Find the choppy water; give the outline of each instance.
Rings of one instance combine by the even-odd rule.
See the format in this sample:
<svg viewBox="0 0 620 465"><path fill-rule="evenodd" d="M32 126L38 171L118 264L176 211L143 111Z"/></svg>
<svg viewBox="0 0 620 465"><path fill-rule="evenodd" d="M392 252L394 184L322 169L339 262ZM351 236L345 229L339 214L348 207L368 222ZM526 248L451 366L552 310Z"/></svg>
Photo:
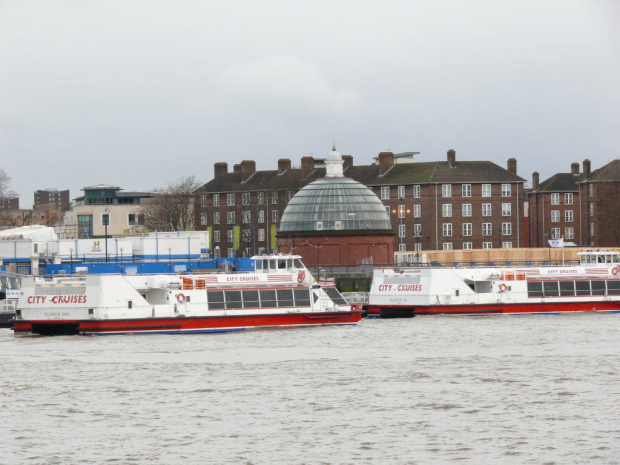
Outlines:
<svg viewBox="0 0 620 465"><path fill-rule="evenodd" d="M0 438L0 464L333 464L516 463L552 464L620 463L620 314L575 314L558 316L420 317L408 320L364 320L356 327L330 327L236 333L217 335L15 338L10 330L0 330Z"/></svg>

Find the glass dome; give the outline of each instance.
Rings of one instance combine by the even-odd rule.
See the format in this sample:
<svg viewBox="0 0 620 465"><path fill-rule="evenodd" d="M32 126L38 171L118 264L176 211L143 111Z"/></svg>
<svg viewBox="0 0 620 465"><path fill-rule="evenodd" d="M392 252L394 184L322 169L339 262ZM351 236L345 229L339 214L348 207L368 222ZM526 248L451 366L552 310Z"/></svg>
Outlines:
<svg viewBox="0 0 620 465"><path fill-rule="evenodd" d="M332 231L364 231L368 230L392 232L390 218L384 206L375 193L363 184L346 177L327 177L315 181L302 188L289 202L282 215L279 231L283 233L290 232Z"/></svg>

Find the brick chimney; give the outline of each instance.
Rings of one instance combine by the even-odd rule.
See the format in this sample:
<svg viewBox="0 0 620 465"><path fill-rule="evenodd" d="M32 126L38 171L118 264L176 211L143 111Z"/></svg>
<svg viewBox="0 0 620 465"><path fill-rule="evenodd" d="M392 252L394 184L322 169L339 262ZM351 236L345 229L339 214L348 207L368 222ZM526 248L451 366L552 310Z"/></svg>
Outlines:
<svg viewBox="0 0 620 465"><path fill-rule="evenodd" d="M216 178L224 174L227 174L228 170L228 164L225 162L219 162L214 164L214 178Z"/></svg>
<svg viewBox="0 0 620 465"><path fill-rule="evenodd" d="M351 155L342 155L343 162L344 162L343 166L343 170L345 170L353 166L353 156Z"/></svg>
<svg viewBox="0 0 620 465"><path fill-rule="evenodd" d="M254 160L243 160L241 163L241 182L245 182L246 181L255 173L256 169L256 164Z"/></svg>
<svg viewBox="0 0 620 465"><path fill-rule="evenodd" d="M291 160L289 159L279 159L278 162L278 174L282 174L291 169Z"/></svg>
<svg viewBox="0 0 620 465"><path fill-rule="evenodd" d="M579 167L579 163L575 162L573 163L571 163L571 173L574 175L578 175L580 174Z"/></svg>
<svg viewBox="0 0 620 465"><path fill-rule="evenodd" d="M394 154L391 152L380 152L379 155L379 175L381 176L385 174L394 164Z"/></svg>
<svg viewBox="0 0 620 465"><path fill-rule="evenodd" d="M584 159L583 164L583 169L584 179L588 179L590 177L591 173L591 163L589 159Z"/></svg>
<svg viewBox="0 0 620 465"><path fill-rule="evenodd" d="M233 167L233 173L236 174L241 174L241 164L234 164Z"/></svg>
<svg viewBox="0 0 620 465"><path fill-rule="evenodd" d="M451 149L447 151L447 161L450 168L456 167L455 166L455 150Z"/></svg>
<svg viewBox="0 0 620 465"><path fill-rule="evenodd" d="M532 188L534 191L538 190L539 186L539 173L537 172L533 172L532 177Z"/></svg>
<svg viewBox="0 0 620 465"><path fill-rule="evenodd" d="M516 158L509 158L507 162L507 170L512 173L516 175L517 173L517 162Z"/></svg>
<svg viewBox="0 0 620 465"><path fill-rule="evenodd" d="M314 158L311 156L306 156L301 158L301 166L302 172L304 177L306 177L311 173L313 172L314 168Z"/></svg>

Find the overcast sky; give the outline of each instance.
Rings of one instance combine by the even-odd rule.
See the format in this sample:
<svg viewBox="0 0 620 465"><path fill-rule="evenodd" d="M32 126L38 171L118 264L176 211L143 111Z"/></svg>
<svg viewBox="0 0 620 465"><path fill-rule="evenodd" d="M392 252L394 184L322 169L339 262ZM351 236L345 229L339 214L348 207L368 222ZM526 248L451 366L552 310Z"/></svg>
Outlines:
<svg viewBox="0 0 620 465"><path fill-rule="evenodd" d="M47 188L70 189L72 198L82 194L81 187L103 183L129 190L150 190L191 175L206 183L213 177L213 163L256 159L258 169L276 169L278 158L290 158L295 166L307 154L324 159L335 139L339 152L354 155L354 164L368 164L380 151L419 151L418 161L444 160L448 149L455 149L457 160L490 160L504 167L509 157L518 158L518 174L530 182L532 171L539 170L542 180L556 172L570 172L570 163L591 159L593 170L620 156L620 0L344 0L284 1L265 0L0 0L0 166L12 177L11 188L20 195L20 208L31 208L34 190Z"/></svg>

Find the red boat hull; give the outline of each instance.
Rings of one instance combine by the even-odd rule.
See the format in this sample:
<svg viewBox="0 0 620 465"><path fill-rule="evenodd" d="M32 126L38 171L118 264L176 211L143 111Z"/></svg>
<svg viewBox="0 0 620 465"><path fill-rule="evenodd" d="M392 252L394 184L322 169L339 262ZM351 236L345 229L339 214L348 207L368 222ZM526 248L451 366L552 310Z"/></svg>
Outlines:
<svg viewBox="0 0 620 465"><path fill-rule="evenodd" d="M191 317L103 320L34 320L24 321L16 320L13 327L15 334L43 334L47 335L62 334L78 334L87 335L100 334L155 333L173 334L180 333L212 333L238 331L263 328L298 327L320 325L335 325L354 324L360 321L362 314L360 310L349 312L278 314L264 315L205 317Z"/></svg>
<svg viewBox="0 0 620 465"><path fill-rule="evenodd" d="M601 301L597 302L558 302L505 304L471 305L454 305L420 306L416 307L408 306L384 306L372 305L367 307L367 315L371 317L391 317L422 315L472 315L495 314L533 314L556 313L585 312L620 312L620 302Z"/></svg>

